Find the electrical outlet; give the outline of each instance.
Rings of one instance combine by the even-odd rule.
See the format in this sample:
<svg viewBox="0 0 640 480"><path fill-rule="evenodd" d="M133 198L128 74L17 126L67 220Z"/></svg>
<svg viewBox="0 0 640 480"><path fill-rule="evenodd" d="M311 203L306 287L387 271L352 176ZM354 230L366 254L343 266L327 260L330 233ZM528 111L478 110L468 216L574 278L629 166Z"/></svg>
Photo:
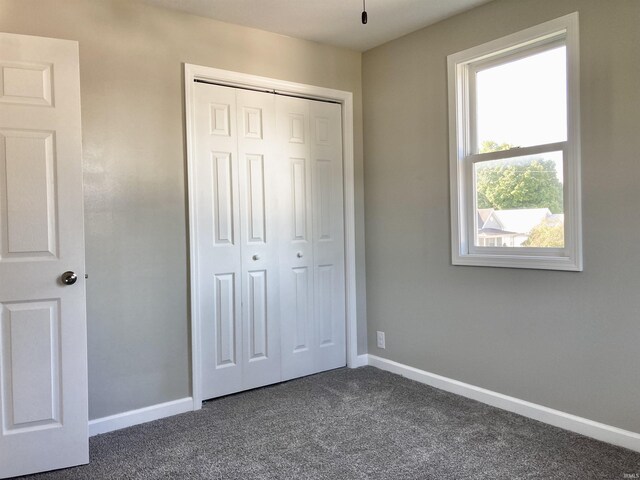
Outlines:
<svg viewBox="0 0 640 480"><path fill-rule="evenodd" d="M377 347L383 349L385 349L385 333L381 331L377 331Z"/></svg>

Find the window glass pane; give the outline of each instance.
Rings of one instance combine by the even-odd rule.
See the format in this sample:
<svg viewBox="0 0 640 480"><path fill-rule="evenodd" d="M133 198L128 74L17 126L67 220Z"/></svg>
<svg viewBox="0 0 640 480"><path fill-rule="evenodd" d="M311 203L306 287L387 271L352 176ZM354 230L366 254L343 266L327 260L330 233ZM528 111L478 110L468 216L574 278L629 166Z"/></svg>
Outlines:
<svg viewBox="0 0 640 480"><path fill-rule="evenodd" d="M474 163L474 190L476 197L476 229L475 246L559 248L564 248L563 164L563 153L560 151L554 152Z"/></svg>
<svg viewBox="0 0 640 480"><path fill-rule="evenodd" d="M523 147L565 141L567 137L566 62L566 47L562 46L477 72L476 77L477 125L477 152L481 153L517 147Z"/></svg>

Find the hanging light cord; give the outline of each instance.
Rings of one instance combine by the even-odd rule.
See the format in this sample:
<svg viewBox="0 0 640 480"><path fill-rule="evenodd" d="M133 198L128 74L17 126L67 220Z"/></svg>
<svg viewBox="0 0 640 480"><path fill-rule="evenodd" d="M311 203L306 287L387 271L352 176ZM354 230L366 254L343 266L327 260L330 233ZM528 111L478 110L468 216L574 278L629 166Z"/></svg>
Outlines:
<svg viewBox="0 0 640 480"><path fill-rule="evenodd" d="M363 25L367 24L368 18L367 19L366 4L366 0L363 0L363 11L361 16L361 20Z"/></svg>

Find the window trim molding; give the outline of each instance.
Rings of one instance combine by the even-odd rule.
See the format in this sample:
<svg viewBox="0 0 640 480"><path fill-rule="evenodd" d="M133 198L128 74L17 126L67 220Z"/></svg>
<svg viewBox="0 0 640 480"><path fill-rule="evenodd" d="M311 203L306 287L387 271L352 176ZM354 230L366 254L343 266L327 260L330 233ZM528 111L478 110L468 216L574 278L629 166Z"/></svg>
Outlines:
<svg viewBox="0 0 640 480"><path fill-rule="evenodd" d="M570 14L448 56L449 144L450 172L452 265L460 265L576 271L583 271L580 151L580 108L578 12ZM470 245L469 214L473 215L469 208L469 187L472 150L472 134L469 127L473 92L469 89L471 64L477 67L479 61L486 60L492 62L518 52L555 42L563 38L567 49L567 139L564 151L564 161L565 249L544 252L545 249L528 249L519 253L512 251L503 252L504 247L480 253L473 253ZM513 155L513 151L494 152L496 159ZM534 151L540 147L528 147L519 150L523 152L530 148Z"/></svg>

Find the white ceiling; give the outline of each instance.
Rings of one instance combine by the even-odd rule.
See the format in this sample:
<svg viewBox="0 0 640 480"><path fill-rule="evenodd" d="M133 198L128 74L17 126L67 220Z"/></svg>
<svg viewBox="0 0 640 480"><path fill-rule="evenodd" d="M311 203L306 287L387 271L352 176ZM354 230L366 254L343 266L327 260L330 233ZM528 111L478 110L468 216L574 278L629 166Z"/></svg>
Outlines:
<svg viewBox="0 0 640 480"><path fill-rule="evenodd" d="M366 0L366 4L369 20L367 25L362 25L360 19L362 8L362 0L142 0L149 4L174 9L231 23L238 24L317 42L364 51L478 5L485 3L491 0Z"/></svg>

